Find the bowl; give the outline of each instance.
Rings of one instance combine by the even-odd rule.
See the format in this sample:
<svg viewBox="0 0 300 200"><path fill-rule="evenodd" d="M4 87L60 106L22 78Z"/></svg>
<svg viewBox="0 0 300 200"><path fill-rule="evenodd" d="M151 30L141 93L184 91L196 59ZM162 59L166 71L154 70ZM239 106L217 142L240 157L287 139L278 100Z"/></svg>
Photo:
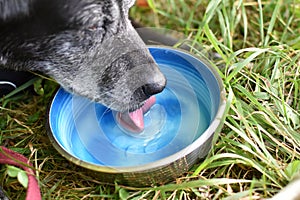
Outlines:
<svg viewBox="0 0 300 200"><path fill-rule="evenodd" d="M115 112L100 104L92 102L85 98L69 93L62 88L58 89L49 107L47 124L49 137L56 150L68 160L84 168L95 177L107 182L117 181L120 183L135 186L147 186L155 184L162 184L173 180L189 170L196 162L206 157L211 148L213 139L218 133L223 124L226 103L225 94L221 78L212 66L202 59L183 50L162 46L148 46L150 52L167 79L167 84L164 91L156 95L156 104L144 115L145 129L142 133L133 135L129 134L120 127L115 119Z"/></svg>

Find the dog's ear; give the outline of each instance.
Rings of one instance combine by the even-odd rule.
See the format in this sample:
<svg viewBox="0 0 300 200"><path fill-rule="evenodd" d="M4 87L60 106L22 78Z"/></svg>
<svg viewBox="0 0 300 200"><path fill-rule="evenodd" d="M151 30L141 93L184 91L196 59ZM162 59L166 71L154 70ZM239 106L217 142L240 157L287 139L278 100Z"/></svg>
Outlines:
<svg viewBox="0 0 300 200"><path fill-rule="evenodd" d="M13 19L20 16L28 15L29 13L31 4L33 0L0 0L0 21L6 20Z"/></svg>

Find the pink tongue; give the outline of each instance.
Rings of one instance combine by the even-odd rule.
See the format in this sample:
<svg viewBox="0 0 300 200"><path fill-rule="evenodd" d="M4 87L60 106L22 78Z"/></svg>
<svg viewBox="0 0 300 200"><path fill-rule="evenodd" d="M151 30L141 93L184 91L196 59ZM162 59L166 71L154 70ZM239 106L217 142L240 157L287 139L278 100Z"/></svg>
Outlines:
<svg viewBox="0 0 300 200"><path fill-rule="evenodd" d="M155 104L156 100L155 96L151 96L145 103L142 107L132 112L123 112L125 113L118 112L116 118L118 122L124 129L133 133L139 133L143 131L144 129L144 113L145 113Z"/></svg>

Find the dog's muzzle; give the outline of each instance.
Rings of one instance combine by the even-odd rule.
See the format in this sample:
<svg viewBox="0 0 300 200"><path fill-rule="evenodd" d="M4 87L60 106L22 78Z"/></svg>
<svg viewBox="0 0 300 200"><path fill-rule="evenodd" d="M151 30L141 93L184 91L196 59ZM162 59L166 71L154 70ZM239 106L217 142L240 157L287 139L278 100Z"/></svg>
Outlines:
<svg viewBox="0 0 300 200"><path fill-rule="evenodd" d="M161 84L156 83L152 83L150 84L146 84L141 87L141 88L145 95L149 97L151 96L159 93L162 92L165 87L165 83Z"/></svg>

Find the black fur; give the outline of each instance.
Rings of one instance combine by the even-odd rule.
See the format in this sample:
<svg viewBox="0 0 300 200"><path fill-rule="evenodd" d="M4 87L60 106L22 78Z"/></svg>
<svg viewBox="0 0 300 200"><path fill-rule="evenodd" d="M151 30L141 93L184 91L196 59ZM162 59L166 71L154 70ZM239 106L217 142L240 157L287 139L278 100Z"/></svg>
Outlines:
<svg viewBox="0 0 300 200"><path fill-rule="evenodd" d="M133 4L134 0L0 0L0 68L19 70L39 71L52 77L67 90L103 104L117 111L133 110L141 106L149 96L162 90L166 83L165 77L161 73L143 42L132 26L128 18L128 10Z"/></svg>

